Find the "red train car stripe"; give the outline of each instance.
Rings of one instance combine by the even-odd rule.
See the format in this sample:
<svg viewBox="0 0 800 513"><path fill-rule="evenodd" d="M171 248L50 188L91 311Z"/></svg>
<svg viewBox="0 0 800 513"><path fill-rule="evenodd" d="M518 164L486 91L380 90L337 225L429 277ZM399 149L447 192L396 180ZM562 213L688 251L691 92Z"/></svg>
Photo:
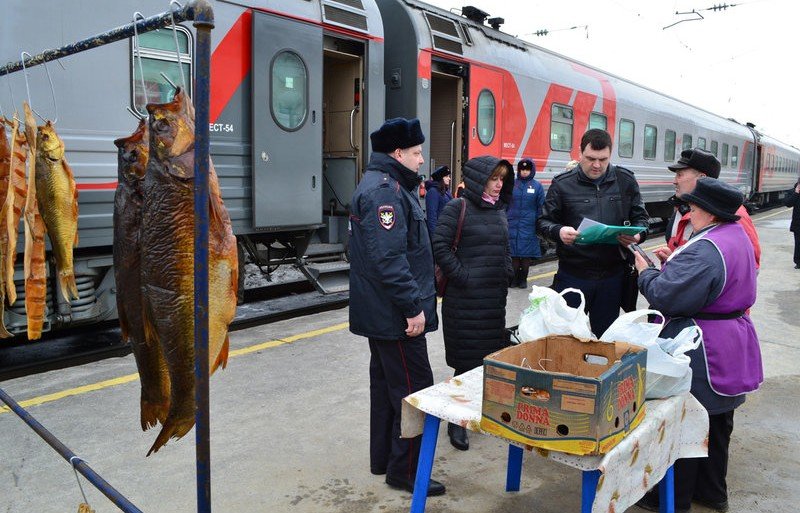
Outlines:
<svg viewBox="0 0 800 513"><path fill-rule="evenodd" d="M523 101L517 85L516 81L511 73L505 70L503 72L503 98L504 102L501 119L502 127L502 156L513 164L518 150L522 143L527 125L527 118Z"/></svg>
<svg viewBox="0 0 800 513"><path fill-rule="evenodd" d="M537 169L543 169L549 160L550 148L550 113L552 104L557 103L568 104L572 95L573 89L556 84L551 84L545 97L529 138L524 151L524 155L528 156L535 161Z"/></svg>
<svg viewBox="0 0 800 513"><path fill-rule="evenodd" d="M417 65L418 67L417 73L419 78L431 80L432 66L432 56L431 52L423 50L419 52Z"/></svg>
<svg viewBox="0 0 800 513"><path fill-rule="evenodd" d="M252 11L246 9L232 27L225 35L211 56L210 97L210 106L209 119L211 123L215 122L250 71L251 67L252 39Z"/></svg>
<svg viewBox="0 0 800 513"><path fill-rule="evenodd" d="M602 113L608 117L608 125L607 130L614 141L616 121L616 93L607 76L599 72L576 63L573 63L572 66L576 71L597 79L600 83L603 94L603 109Z"/></svg>
<svg viewBox="0 0 800 513"><path fill-rule="evenodd" d="M115 182L93 183L76 183L76 188L79 190L105 190L116 189L118 182L114 181Z"/></svg>

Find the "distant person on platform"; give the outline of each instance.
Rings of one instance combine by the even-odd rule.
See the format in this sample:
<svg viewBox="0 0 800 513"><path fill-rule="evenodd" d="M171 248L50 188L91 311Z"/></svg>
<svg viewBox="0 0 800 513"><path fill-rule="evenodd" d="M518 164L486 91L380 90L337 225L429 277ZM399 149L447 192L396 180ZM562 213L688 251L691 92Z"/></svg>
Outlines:
<svg viewBox="0 0 800 513"><path fill-rule="evenodd" d="M513 190L511 203L507 210L509 239L514 275L511 286L525 289L530 266L533 260L541 258L541 248L536 232L536 221L542 214L545 195L543 187L534 177L536 173L535 163L530 159L521 159L517 165L517 174Z"/></svg>
<svg viewBox="0 0 800 513"><path fill-rule="evenodd" d="M695 187L699 178L704 177L718 179L720 175L721 164L713 154L701 148L683 150L677 163L667 168L675 173L674 185L676 193L671 199L675 207L675 211L667 224L665 235L668 247L655 249L654 254L663 261L677 248L686 243L692 235L693 230L690 220L689 205L681 198L685 194L691 192ZM745 231L753 247L757 270L760 266L760 260L761 250L757 232L745 207L741 205L736 213L739 218L738 222Z"/></svg>
<svg viewBox="0 0 800 513"><path fill-rule="evenodd" d="M431 179L425 182L425 188L427 192L425 197L426 205L427 224L429 235L433 235L439 217L444 207L453 197L450 191L451 179L451 172L448 166L439 166L431 175Z"/></svg>
<svg viewBox="0 0 800 513"><path fill-rule="evenodd" d="M798 181L793 190L785 200L784 205L793 209L790 230L794 235L794 252L793 259L795 269L800 269L800 181Z"/></svg>
<svg viewBox="0 0 800 513"><path fill-rule="evenodd" d="M386 475L385 481L390 486L413 492L421 437L406 439L400 438L401 403L404 397L432 385L433 377L429 361L425 333L437 330L438 326L433 257L424 213L414 192L420 182L418 171L423 163L422 144L425 140L418 119L395 118L387 121L370 136L373 152L363 177L353 194L350 218L350 291L349 319L351 332L368 338L370 351L370 470L375 475ZM442 495L446 490L441 483L430 480L427 495Z"/></svg>
<svg viewBox="0 0 800 513"><path fill-rule="evenodd" d="M649 217L644 205L638 184L632 172L624 168L609 164L613 144L609 133L601 129L590 129L581 137L579 165L554 177L547 192L542 215L537 222L537 233L557 244L558 269L552 287L559 292L570 287L579 289L584 293L592 331L599 338L619 315L623 297L623 284L628 266L626 247L632 243L638 243L646 237ZM617 237L618 244L596 244L592 245L574 244L580 234L577 229L584 217L608 225L628 225L641 227L642 231L635 235L621 235ZM579 299L576 294L567 294L565 298L570 306L579 307Z"/></svg>

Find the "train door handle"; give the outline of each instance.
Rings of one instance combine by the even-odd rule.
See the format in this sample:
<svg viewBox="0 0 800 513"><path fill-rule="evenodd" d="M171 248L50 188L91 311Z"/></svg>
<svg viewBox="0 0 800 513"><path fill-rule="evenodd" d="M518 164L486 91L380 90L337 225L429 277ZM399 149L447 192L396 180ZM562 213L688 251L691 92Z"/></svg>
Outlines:
<svg viewBox="0 0 800 513"><path fill-rule="evenodd" d="M472 137L474 140L477 136L477 130L475 126L473 126L472 129Z"/></svg>

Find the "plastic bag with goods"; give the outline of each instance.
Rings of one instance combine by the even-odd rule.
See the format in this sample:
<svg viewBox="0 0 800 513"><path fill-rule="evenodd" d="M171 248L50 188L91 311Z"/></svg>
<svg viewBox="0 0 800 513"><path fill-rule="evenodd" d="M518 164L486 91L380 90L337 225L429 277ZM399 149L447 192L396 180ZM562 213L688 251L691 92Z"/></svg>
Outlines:
<svg viewBox="0 0 800 513"><path fill-rule="evenodd" d="M520 318L517 336L521 341L528 341L555 334L562 335L573 335L580 338L594 338L590 327L589 318L584 311L585 300L582 292L578 289L568 288L559 293L547 287L533 286L529 296L530 306L524 310ZM563 296L569 293L576 293L580 295L580 304L578 308L573 308L569 306Z"/></svg>

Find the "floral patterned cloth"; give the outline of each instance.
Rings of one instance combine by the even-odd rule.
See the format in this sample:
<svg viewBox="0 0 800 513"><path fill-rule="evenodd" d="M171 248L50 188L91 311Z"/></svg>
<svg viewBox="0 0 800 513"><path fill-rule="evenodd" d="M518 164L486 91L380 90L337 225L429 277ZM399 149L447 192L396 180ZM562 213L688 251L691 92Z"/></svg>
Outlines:
<svg viewBox="0 0 800 513"><path fill-rule="evenodd" d="M533 449L542 456L584 471L597 469L601 471L592 513L619 513L631 506L650 488L657 484L677 458L707 457L708 435L708 414L700 404L690 393L665 399L647 401L646 413L643 422L607 454L600 456L579 456L516 444L528 449ZM445 421L461 425L474 432L483 433L480 427L483 379L483 368L479 367L406 397L402 406L401 429L402 437L413 437L422 433L426 414L431 414Z"/></svg>

